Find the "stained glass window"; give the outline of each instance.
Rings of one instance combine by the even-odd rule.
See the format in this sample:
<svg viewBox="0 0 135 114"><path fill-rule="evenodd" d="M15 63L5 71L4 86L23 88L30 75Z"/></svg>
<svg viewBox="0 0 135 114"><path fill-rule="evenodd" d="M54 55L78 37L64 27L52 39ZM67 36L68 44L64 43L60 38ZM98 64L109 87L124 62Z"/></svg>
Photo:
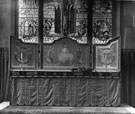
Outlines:
<svg viewBox="0 0 135 114"><path fill-rule="evenodd" d="M63 37L64 36L71 38L79 43L87 43L87 0L44 0L44 18L43 22L44 26L43 33L44 39L44 43L52 43L53 41Z"/></svg>
<svg viewBox="0 0 135 114"><path fill-rule="evenodd" d="M19 7L18 18L19 16L18 23L19 23L18 32L19 39L20 39L24 42L37 43L38 41L38 1L36 0L19 0L18 5L19 3Z"/></svg>
<svg viewBox="0 0 135 114"><path fill-rule="evenodd" d="M77 41L79 43L87 43L87 19L87 10L88 12L87 0L44 0L40 1L36 0L19 0L19 14L18 12L19 20L19 25L18 29L19 39L20 39L24 42L29 43L38 43L39 29L39 18L41 18L38 14L39 7L38 2L43 2L43 42L46 43L51 43L55 40L65 37L70 38Z"/></svg>
<svg viewBox="0 0 135 114"><path fill-rule="evenodd" d="M71 14L70 17L70 21L71 23L69 24L71 28L70 30L71 36L74 40L75 39L80 43L87 43L87 28L88 22L87 15L88 11L87 13L88 9L87 11L88 7L87 4L87 0L75 0L74 2L74 6L72 6L70 7L71 11L70 9ZM74 20L76 21L73 21Z"/></svg>
<svg viewBox="0 0 135 114"><path fill-rule="evenodd" d="M52 43L53 41L58 39L62 37L62 12L63 0L44 0L43 11L43 31L44 43Z"/></svg>
<svg viewBox="0 0 135 114"><path fill-rule="evenodd" d="M111 38L112 40L112 0L94 0L93 3L92 10L93 8L92 23L92 39L94 44L103 44L107 43Z"/></svg>

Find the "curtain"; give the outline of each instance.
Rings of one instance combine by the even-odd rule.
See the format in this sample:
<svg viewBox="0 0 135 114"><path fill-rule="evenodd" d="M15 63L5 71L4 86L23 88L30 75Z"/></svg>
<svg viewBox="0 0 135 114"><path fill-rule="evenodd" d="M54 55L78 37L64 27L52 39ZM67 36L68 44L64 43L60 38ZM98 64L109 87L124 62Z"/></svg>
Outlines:
<svg viewBox="0 0 135 114"><path fill-rule="evenodd" d="M8 67L9 69L8 63L9 65L9 57L8 48L0 48L0 102L9 100L10 96L9 85L9 70Z"/></svg>
<svg viewBox="0 0 135 114"><path fill-rule="evenodd" d="M32 106L30 105L38 106L36 105L53 106L119 106L120 104L120 79L94 79L76 78L12 78L12 88L11 101L11 105L25 105Z"/></svg>
<svg viewBox="0 0 135 114"><path fill-rule="evenodd" d="M129 50L122 50L121 61L121 71L122 87L122 102L127 103L132 106L135 106L135 100L134 95L135 97L135 91L134 86L135 88L135 82L134 84L135 80L135 50L131 49Z"/></svg>

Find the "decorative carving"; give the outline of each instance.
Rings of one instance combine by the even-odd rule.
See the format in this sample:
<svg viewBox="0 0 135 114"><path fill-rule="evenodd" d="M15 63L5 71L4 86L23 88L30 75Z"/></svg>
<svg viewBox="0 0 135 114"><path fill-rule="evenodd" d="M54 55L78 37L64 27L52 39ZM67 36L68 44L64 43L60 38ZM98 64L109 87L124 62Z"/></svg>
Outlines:
<svg viewBox="0 0 135 114"><path fill-rule="evenodd" d="M103 45L97 45L95 46L96 48L95 47L96 51L96 55L95 59L96 57L95 66L95 70L99 72L116 72L120 71L120 42L118 38L115 38L117 39L111 41L109 44Z"/></svg>
<svg viewBox="0 0 135 114"><path fill-rule="evenodd" d="M22 40L16 39L11 37L11 53L10 51L11 55L11 60L10 58L11 62L11 69L35 69L35 65L36 67L35 62L36 64L35 60L36 62L35 57L36 59L35 49L36 49L34 45L30 44L25 44L20 41Z"/></svg>
<svg viewBox="0 0 135 114"><path fill-rule="evenodd" d="M113 45L109 48L103 48L102 50L102 47L100 51L99 49L99 54L100 52L99 57L99 62L105 65L108 65L113 63L116 58L116 52L115 51L116 45Z"/></svg>
<svg viewBox="0 0 135 114"><path fill-rule="evenodd" d="M32 51L31 47L27 46L26 48L26 46L24 47L17 45L16 44L16 49L14 54L15 56L16 61L22 65L26 64L31 60L32 56Z"/></svg>

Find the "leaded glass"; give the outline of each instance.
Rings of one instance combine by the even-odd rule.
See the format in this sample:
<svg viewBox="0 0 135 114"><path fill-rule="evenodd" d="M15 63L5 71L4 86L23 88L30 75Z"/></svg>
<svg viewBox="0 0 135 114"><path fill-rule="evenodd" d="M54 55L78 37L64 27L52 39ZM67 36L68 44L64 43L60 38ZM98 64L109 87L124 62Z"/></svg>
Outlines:
<svg viewBox="0 0 135 114"><path fill-rule="evenodd" d="M24 42L31 43L38 43L38 0L19 0L18 4L19 4L18 21L19 25L18 29L18 33L19 39L20 39Z"/></svg>
<svg viewBox="0 0 135 114"><path fill-rule="evenodd" d="M74 6L70 6L71 8L69 9L71 9L70 13L71 11L70 21L71 23L69 24L71 29L70 30L70 31L71 35L70 33L71 38L76 40L80 43L87 43L87 24L88 26L87 22L88 24L87 19L87 12L88 14L87 10L88 8L87 4L87 0L75 0L74 2L73 0Z"/></svg>
<svg viewBox="0 0 135 114"><path fill-rule="evenodd" d="M43 31L44 43L52 43L53 41L58 39L62 37L62 8L63 0L44 0L43 11Z"/></svg>
<svg viewBox="0 0 135 114"><path fill-rule="evenodd" d="M43 24L44 28L43 29L44 43L52 43L53 41L63 37L64 36L71 38L75 40L79 43L87 43L87 0L44 0L44 15Z"/></svg>
<svg viewBox="0 0 135 114"><path fill-rule="evenodd" d="M93 3L93 8L92 6L93 11L92 24L92 39L94 44L103 44L107 43L111 38L112 40L112 0L94 0Z"/></svg>

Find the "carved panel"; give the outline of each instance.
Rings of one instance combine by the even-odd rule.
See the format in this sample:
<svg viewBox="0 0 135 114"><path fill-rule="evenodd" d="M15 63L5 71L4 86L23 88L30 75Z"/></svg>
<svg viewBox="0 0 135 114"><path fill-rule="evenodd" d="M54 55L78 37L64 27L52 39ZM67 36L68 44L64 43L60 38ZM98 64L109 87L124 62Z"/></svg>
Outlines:
<svg viewBox="0 0 135 114"><path fill-rule="evenodd" d="M13 38L11 38L11 49L10 54L11 52L10 56L11 55L10 59L11 65L11 69L22 69L20 70L27 69L35 69L36 65L35 66L36 62L36 47L35 45L27 44L22 43L21 40Z"/></svg>
<svg viewBox="0 0 135 114"><path fill-rule="evenodd" d="M120 39L116 38L115 40L111 40L108 44L104 45L96 45L95 48L96 53L95 54L95 70L99 72L116 72L120 71Z"/></svg>
<svg viewBox="0 0 135 114"><path fill-rule="evenodd" d="M63 38L56 41L51 45L44 45L43 48L43 67L44 69L59 70L57 69L62 70L66 70L74 68L81 68L79 67L87 68L91 68L92 61L90 53L90 47L89 45L85 45L79 44L75 41L71 39L67 38Z"/></svg>

